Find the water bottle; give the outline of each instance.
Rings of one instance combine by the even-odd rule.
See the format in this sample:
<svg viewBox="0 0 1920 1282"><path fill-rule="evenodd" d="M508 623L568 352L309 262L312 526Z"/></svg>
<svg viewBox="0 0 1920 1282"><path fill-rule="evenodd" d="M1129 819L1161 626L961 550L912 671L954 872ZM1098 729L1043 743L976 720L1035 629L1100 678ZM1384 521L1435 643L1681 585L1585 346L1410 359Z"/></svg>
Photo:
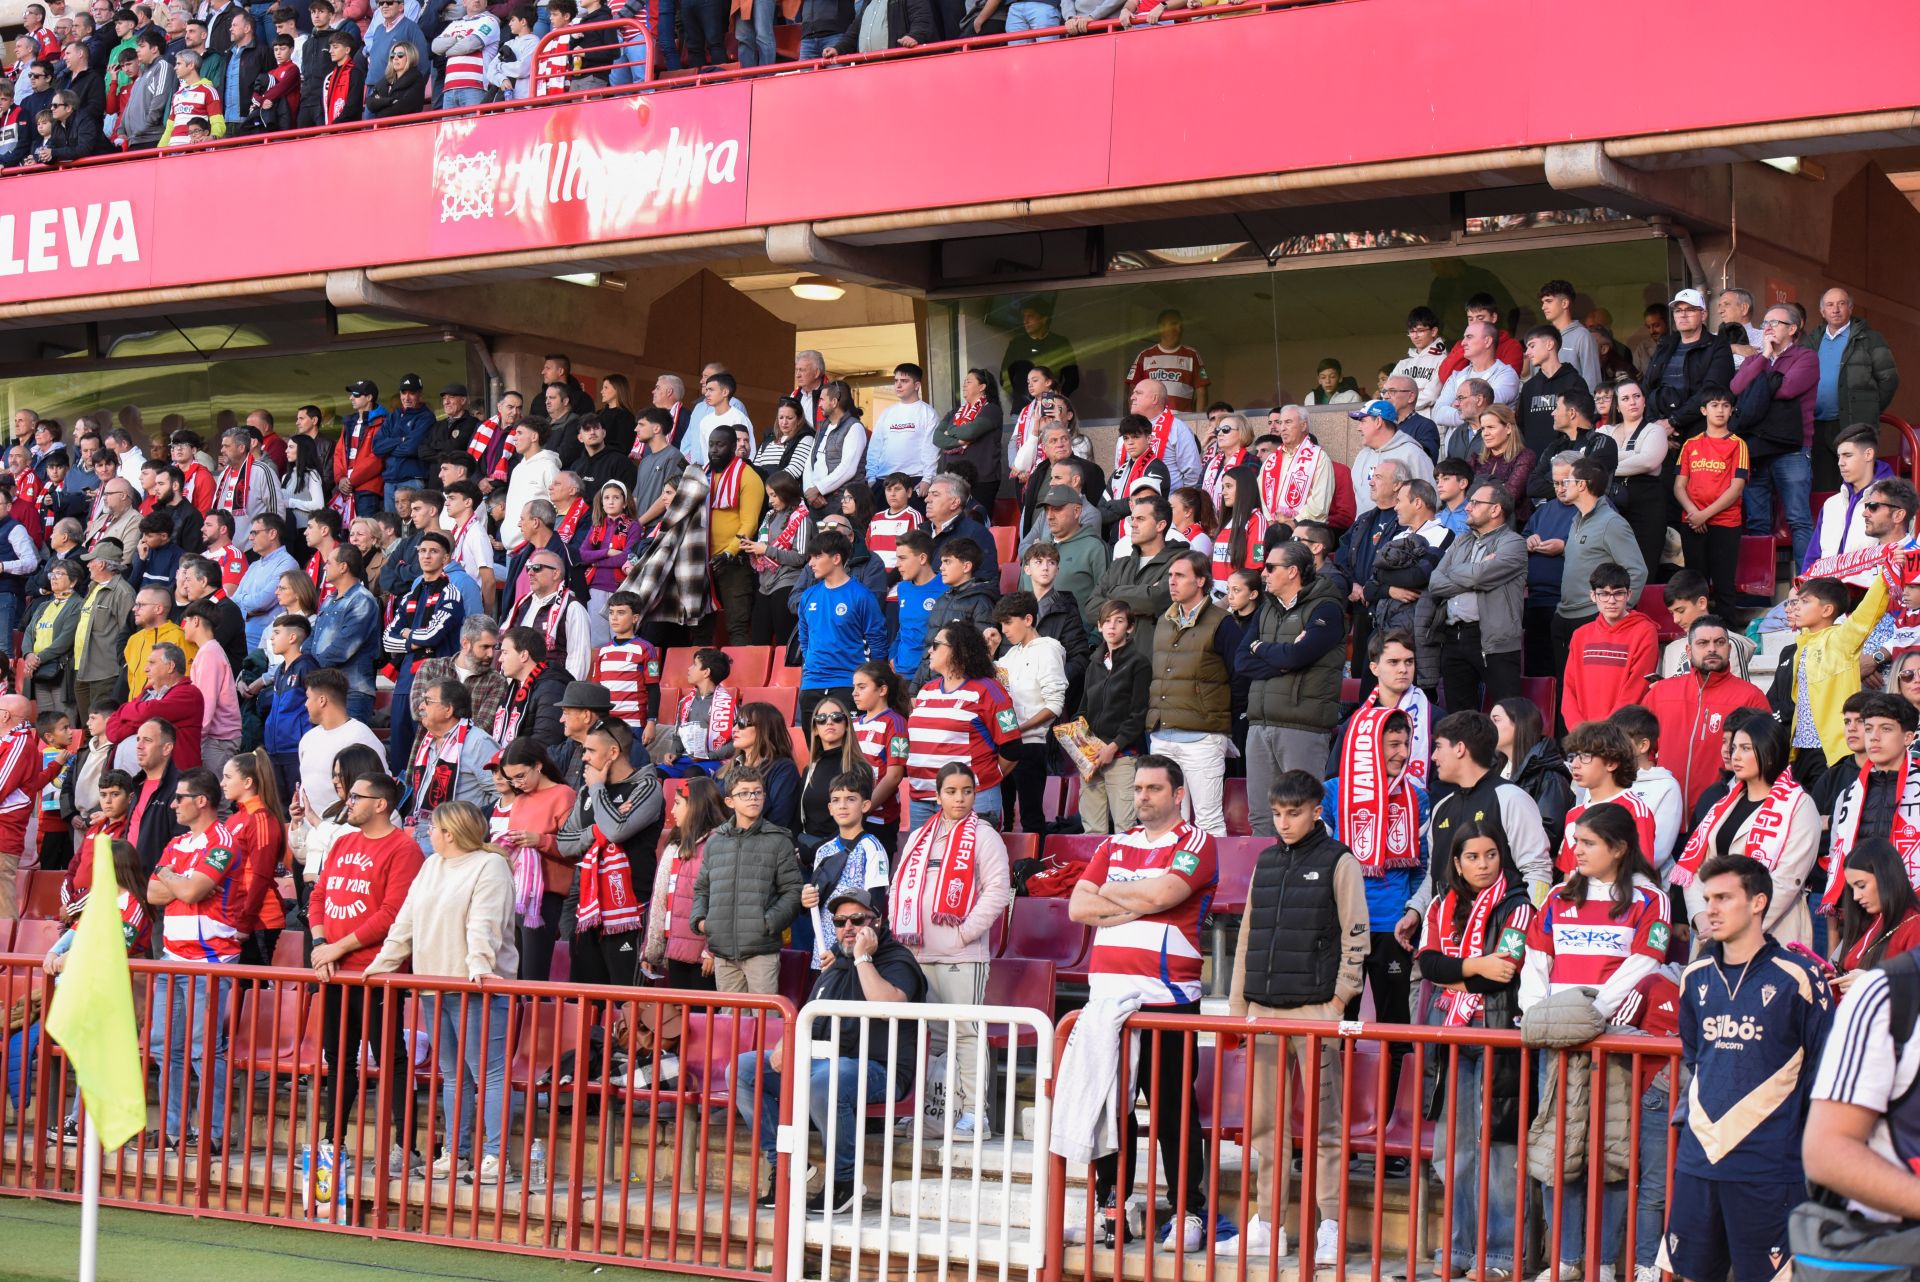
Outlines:
<svg viewBox="0 0 1920 1282"><path fill-rule="evenodd" d="M546 1146L543 1139L535 1138L532 1143L527 1174L527 1186L529 1190L541 1190L546 1187L547 1177Z"/></svg>

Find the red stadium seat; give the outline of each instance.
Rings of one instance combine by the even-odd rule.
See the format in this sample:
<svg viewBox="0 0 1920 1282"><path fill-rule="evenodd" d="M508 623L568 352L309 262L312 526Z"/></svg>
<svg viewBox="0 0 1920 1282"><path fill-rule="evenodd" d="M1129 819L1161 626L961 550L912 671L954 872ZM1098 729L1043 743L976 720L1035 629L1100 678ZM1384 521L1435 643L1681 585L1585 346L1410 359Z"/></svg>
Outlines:
<svg viewBox="0 0 1920 1282"><path fill-rule="evenodd" d="M1348 677L1342 679L1340 694L1341 701L1345 703L1357 703L1361 698L1361 683L1358 678Z"/></svg>
<svg viewBox="0 0 1920 1282"><path fill-rule="evenodd" d="M993 531L997 559L1003 563L1015 557L1018 531L1011 526L994 526Z"/></svg>
<svg viewBox="0 0 1920 1282"><path fill-rule="evenodd" d="M322 996L295 982L266 986L246 986L240 991L231 1041L230 1058L233 1071L288 1075L311 1074L320 1070L321 1051ZM164 1012L156 1012L155 1018L164 1018Z"/></svg>
<svg viewBox="0 0 1920 1282"><path fill-rule="evenodd" d="M737 687L750 687L768 685L768 673L774 661L774 652L770 646L728 646L723 649L733 663L727 684Z"/></svg>
<svg viewBox="0 0 1920 1282"><path fill-rule="evenodd" d="M1227 834L1237 836L1251 835L1249 801L1246 778L1229 778L1224 781L1223 797Z"/></svg>
<svg viewBox="0 0 1920 1282"><path fill-rule="evenodd" d="M15 931L16 921L7 919L0 919L0 953L7 953L11 952L12 937Z"/></svg>
<svg viewBox="0 0 1920 1282"><path fill-rule="evenodd" d="M1041 1012L1050 1023L1054 1018L1057 990L1055 965L1052 961L1021 958L1000 958L990 967L982 1001L986 1006L1025 1007ZM1004 1048L1016 1040L1008 1025L989 1026L988 1043L996 1049ZM1036 1044L1035 1035L1022 1031L1017 1037L1018 1045L1029 1046Z"/></svg>
<svg viewBox="0 0 1920 1282"><path fill-rule="evenodd" d="M754 1048L761 1017L755 1013L720 1010L711 1012L689 1011L684 1019L680 1055L680 1085L683 1096L702 1096L706 1107L717 1108L731 1105L730 1082L740 1050ZM785 1022L776 1016L765 1016L764 1050L777 1051ZM762 1106L777 1109L777 1103Z"/></svg>
<svg viewBox="0 0 1920 1282"><path fill-rule="evenodd" d="M1743 535L1741 539L1735 578L1735 591L1747 595L1771 598L1775 589L1777 549L1775 542L1770 536Z"/></svg>
<svg viewBox="0 0 1920 1282"><path fill-rule="evenodd" d="M811 955L808 950L790 948L781 950L777 986L778 993L789 1000L796 1009L804 1005L815 976L811 963Z"/></svg>
<svg viewBox="0 0 1920 1282"><path fill-rule="evenodd" d="M798 689L802 680L803 670L798 667L789 667L782 663L776 663L771 670L769 684L775 687Z"/></svg>
<svg viewBox="0 0 1920 1282"><path fill-rule="evenodd" d="M995 919L989 933L990 955L995 958L999 958L1003 955L1009 933L1010 913L1004 913Z"/></svg>
<svg viewBox="0 0 1920 1282"><path fill-rule="evenodd" d="M1200 1046L1196 1048L1196 1103L1198 1116L1204 1129L1213 1139L1238 1141L1244 1133L1249 1096L1247 1090L1248 1048L1243 1040L1232 1046Z"/></svg>
<svg viewBox="0 0 1920 1282"><path fill-rule="evenodd" d="M44 870L34 870L31 875L25 892L20 901L19 914L22 918L31 919L58 920L60 916L60 890L65 875L62 871Z"/></svg>
<svg viewBox="0 0 1920 1282"><path fill-rule="evenodd" d="M1544 725L1551 726L1556 724L1557 704L1557 681L1550 677L1522 677L1521 682L1521 695L1535 704L1541 711Z"/></svg>
<svg viewBox="0 0 1920 1282"><path fill-rule="evenodd" d="M1635 609L1655 623L1660 644L1664 645L1682 635L1682 631L1665 603L1663 592L1657 584L1647 584Z"/></svg>
<svg viewBox="0 0 1920 1282"><path fill-rule="evenodd" d="M1010 866L1016 865L1023 859L1030 859L1038 856L1040 840L1038 835L1029 833L1002 833L1002 841L1006 848Z"/></svg>
<svg viewBox="0 0 1920 1282"><path fill-rule="evenodd" d="M1000 567L1000 590L1003 595L1017 590L1022 567L1019 563L1009 560L1002 563Z"/></svg>
<svg viewBox="0 0 1920 1282"><path fill-rule="evenodd" d="M740 688L740 704L763 702L773 705L790 724L797 712L798 691L796 687L762 687Z"/></svg>
<svg viewBox="0 0 1920 1282"><path fill-rule="evenodd" d="M12 952L40 957L48 952L64 932L65 927L57 920L33 919L23 919L17 923L11 944Z"/></svg>
<svg viewBox="0 0 1920 1282"><path fill-rule="evenodd" d="M688 666L698 647L669 647L662 655L662 683L673 685L688 684L687 672ZM730 678L728 684L734 684Z"/></svg>
<svg viewBox="0 0 1920 1282"><path fill-rule="evenodd" d="M1244 913L1253 870L1261 852L1274 844L1274 839L1263 836L1230 836L1216 841L1218 856L1218 883L1212 905L1213 911L1223 913Z"/></svg>
<svg viewBox="0 0 1920 1282"><path fill-rule="evenodd" d="M684 691L681 687L661 685L660 720L670 724L677 722L678 710Z"/></svg>
<svg viewBox="0 0 1920 1282"><path fill-rule="evenodd" d="M1080 966L1085 958L1092 939L1089 928L1069 919L1065 899L1020 897L1015 899L1004 954L1007 958L1049 961L1062 971L1070 971Z"/></svg>
<svg viewBox="0 0 1920 1282"><path fill-rule="evenodd" d="M303 933L296 929L284 929L277 938L271 961L272 966L286 968L302 967L304 950Z"/></svg>

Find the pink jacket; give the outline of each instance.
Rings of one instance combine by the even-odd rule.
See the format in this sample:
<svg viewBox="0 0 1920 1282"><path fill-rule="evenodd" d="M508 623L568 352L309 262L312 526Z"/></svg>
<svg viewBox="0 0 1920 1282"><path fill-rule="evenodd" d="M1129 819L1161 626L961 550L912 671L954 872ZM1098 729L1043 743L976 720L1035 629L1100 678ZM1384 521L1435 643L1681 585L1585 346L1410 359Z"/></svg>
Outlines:
<svg viewBox="0 0 1920 1282"><path fill-rule="evenodd" d="M234 676L227 656L219 645L211 644L200 649L190 664L189 680L201 693L203 701L202 737L238 742L241 734L241 719Z"/></svg>
<svg viewBox="0 0 1920 1282"><path fill-rule="evenodd" d="M978 892L973 910L958 927L933 922L930 912L923 926L923 943L913 952L920 964L987 963L991 960L991 933L994 923L1006 915L1012 896L1009 858L1003 841L997 832L983 823L978 827ZM897 921L897 902L891 902L888 909L889 923ZM890 899L896 899L899 880L897 865ZM911 834L902 845L902 859L914 840ZM936 836L937 848L944 849L944 837ZM943 822L938 813L928 823Z"/></svg>

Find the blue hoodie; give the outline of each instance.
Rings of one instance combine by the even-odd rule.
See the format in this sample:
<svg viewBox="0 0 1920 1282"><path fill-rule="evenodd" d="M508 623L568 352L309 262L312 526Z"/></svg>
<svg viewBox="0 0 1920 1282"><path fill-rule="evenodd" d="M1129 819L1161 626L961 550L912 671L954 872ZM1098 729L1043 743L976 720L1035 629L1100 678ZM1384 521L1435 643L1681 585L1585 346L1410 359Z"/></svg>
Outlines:
<svg viewBox="0 0 1920 1282"><path fill-rule="evenodd" d="M395 409L390 411L385 425L374 438L373 452L384 461L383 479L389 486L423 482L426 475L421 453L425 441L435 422L435 415L422 405L413 409Z"/></svg>

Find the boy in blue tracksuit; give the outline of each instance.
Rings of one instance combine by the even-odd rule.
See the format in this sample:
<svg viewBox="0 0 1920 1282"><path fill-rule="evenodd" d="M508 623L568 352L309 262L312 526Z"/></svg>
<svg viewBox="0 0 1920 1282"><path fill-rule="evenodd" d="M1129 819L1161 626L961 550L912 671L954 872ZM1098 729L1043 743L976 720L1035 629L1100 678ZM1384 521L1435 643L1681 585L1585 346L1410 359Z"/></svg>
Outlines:
<svg viewBox="0 0 1920 1282"><path fill-rule="evenodd" d="M808 726L814 706L829 693L837 694L851 710L851 679L859 665L883 658L886 652L885 619L870 589L850 577L845 566L853 551L849 537L830 529L817 536L808 550L809 567L818 579L802 596L797 616L797 640L803 659L801 685L798 701L799 725Z"/></svg>
<svg viewBox="0 0 1920 1282"><path fill-rule="evenodd" d="M263 719L262 742L273 765L283 798L292 799L294 786L299 782L298 748L302 736L313 727L306 708L305 677L319 667L313 657L304 653L311 631L311 621L302 615L283 614L269 627L265 639L268 650L277 659Z"/></svg>
<svg viewBox="0 0 1920 1282"><path fill-rule="evenodd" d="M1806 1194L1800 1146L1811 1090L1833 1012L1833 997L1817 964L1777 943L1763 928L1774 885L1766 865L1746 854L1711 857L1690 871L1684 853L1675 876L1697 875L1705 902L1709 947L1681 976L1678 1021L1683 1063L1692 1080L1686 1095L1675 1101L1672 1120L1677 1146L1669 1205L1669 1224L1657 1265L1680 1279L1729 1278L1733 1282L1769 1282L1787 1271L1789 1215Z"/></svg>
<svg viewBox="0 0 1920 1282"><path fill-rule="evenodd" d="M948 590L947 583L934 571L932 539L924 530L913 530L898 536L895 549L900 578L888 591L888 659L896 672L911 678L918 670L925 657L926 628L936 601Z"/></svg>

